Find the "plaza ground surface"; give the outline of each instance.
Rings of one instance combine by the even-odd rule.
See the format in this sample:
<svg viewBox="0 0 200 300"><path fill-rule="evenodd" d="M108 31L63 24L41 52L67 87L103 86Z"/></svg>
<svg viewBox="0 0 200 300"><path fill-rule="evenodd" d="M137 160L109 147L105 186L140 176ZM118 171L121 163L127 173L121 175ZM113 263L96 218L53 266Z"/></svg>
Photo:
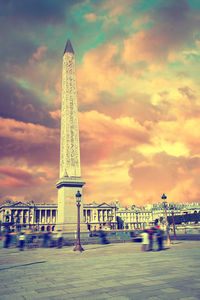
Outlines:
<svg viewBox="0 0 200 300"><path fill-rule="evenodd" d="M159 299L176 300L174 299L189 300L200 299L200 241L177 241L164 251L141 252L141 243L125 243L101 245L84 245L85 251L81 253L73 251L73 247L63 247L62 249L52 248L39 248L26 250L21 252L16 248L6 249L0 248L0 299L4 300L33 299L54 299L58 300L67 299L89 299L93 300L98 299L134 299L138 300L147 299L155 300Z"/></svg>

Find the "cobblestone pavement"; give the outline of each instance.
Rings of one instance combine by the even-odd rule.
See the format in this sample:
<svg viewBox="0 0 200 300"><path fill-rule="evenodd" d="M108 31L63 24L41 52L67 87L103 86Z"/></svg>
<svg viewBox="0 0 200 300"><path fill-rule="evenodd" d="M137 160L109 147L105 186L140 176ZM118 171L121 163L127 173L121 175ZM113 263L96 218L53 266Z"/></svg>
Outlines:
<svg viewBox="0 0 200 300"><path fill-rule="evenodd" d="M196 241L178 241L164 251L140 252L141 245L137 243L114 244L102 245L84 245L85 251L81 253L73 251L73 247L65 247L61 249L51 248L34 249L21 252L16 248L6 249L0 248L0 299L5 300L54 299L58 300L67 299L85 299L89 300L102 299L118 299L122 300L129 299L144 300L142 299L156 300L160 299L167 300L191 300L200 299L200 242Z"/></svg>

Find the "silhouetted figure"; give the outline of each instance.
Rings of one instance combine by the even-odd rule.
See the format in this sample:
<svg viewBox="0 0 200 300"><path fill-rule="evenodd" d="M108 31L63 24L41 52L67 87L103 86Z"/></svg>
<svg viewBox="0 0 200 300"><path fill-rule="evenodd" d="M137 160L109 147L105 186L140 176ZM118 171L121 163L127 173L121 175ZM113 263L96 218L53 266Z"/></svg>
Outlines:
<svg viewBox="0 0 200 300"><path fill-rule="evenodd" d="M58 248L62 248L63 242L63 237L62 232L60 229L57 234L57 246Z"/></svg>
<svg viewBox="0 0 200 300"><path fill-rule="evenodd" d="M22 231L19 236L19 250L22 251L24 250L25 240L25 235Z"/></svg>
<svg viewBox="0 0 200 300"><path fill-rule="evenodd" d="M47 248L49 245L50 237L50 233L48 232L44 232L43 237L42 247Z"/></svg>
<svg viewBox="0 0 200 300"><path fill-rule="evenodd" d="M30 248L31 248L34 240L34 236L30 233L26 236L27 247Z"/></svg>
<svg viewBox="0 0 200 300"><path fill-rule="evenodd" d="M157 228L156 231L156 235L158 247L157 251L158 250L159 251L163 250L163 244L164 232L159 228Z"/></svg>
<svg viewBox="0 0 200 300"><path fill-rule="evenodd" d="M96 230L96 226L93 231L90 232L90 237L97 236L98 236L98 234Z"/></svg>
<svg viewBox="0 0 200 300"><path fill-rule="evenodd" d="M101 243L104 244L109 244L109 242L106 238L106 233L104 231L100 230L99 232L101 239Z"/></svg>
<svg viewBox="0 0 200 300"><path fill-rule="evenodd" d="M11 240L11 237L10 232L6 232L5 237L4 244L4 248L9 248Z"/></svg>
<svg viewBox="0 0 200 300"><path fill-rule="evenodd" d="M148 250L151 251L153 250L153 242L155 230L155 228L153 227L149 229L148 232L149 242L149 246Z"/></svg>
<svg viewBox="0 0 200 300"><path fill-rule="evenodd" d="M141 251L147 251L148 246L149 242L149 238L148 231L146 230L144 230L141 235L142 239L142 246Z"/></svg>

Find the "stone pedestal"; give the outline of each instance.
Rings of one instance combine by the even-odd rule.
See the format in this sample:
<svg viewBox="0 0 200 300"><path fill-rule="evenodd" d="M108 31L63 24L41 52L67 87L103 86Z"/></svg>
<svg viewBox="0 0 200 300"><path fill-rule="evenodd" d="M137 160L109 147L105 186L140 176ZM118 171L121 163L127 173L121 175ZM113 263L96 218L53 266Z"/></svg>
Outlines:
<svg viewBox="0 0 200 300"><path fill-rule="evenodd" d="M79 190L82 196L82 186L85 184L80 177L63 177L57 182L56 186L58 190L58 214L57 221L56 230L61 230L64 232L70 232L75 233L77 230L77 211L76 198L76 194ZM87 226L88 225L83 222L83 196L81 197L80 218L80 231L82 232L86 232L88 231Z"/></svg>

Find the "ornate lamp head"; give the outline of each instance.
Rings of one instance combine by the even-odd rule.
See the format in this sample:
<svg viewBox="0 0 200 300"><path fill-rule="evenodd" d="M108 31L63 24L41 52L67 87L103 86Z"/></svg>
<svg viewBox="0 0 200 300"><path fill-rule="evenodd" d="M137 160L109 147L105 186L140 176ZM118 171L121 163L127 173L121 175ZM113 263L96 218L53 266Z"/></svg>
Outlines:
<svg viewBox="0 0 200 300"><path fill-rule="evenodd" d="M79 203L81 202L81 198L82 196L79 190L78 190L76 194L76 202Z"/></svg>

